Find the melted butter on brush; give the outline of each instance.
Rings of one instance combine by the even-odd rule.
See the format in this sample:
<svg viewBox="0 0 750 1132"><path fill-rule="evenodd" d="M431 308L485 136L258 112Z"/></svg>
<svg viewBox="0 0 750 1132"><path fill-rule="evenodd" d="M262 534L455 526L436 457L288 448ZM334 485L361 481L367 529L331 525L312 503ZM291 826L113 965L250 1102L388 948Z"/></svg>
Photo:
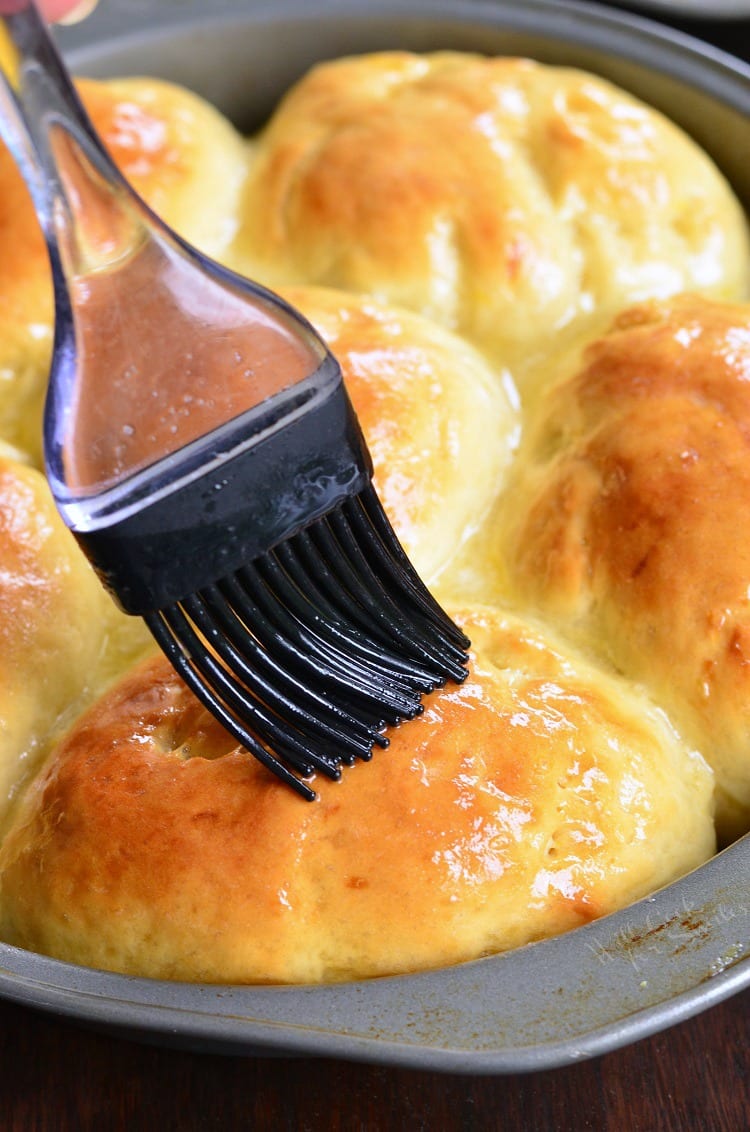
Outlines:
<svg viewBox="0 0 750 1132"><path fill-rule="evenodd" d="M235 289L230 279L202 273L166 240L145 239L143 229L126 201L117 202L67 136L59 131L54 140L57 161L64 178L68 197L86 223L79 223L74 245L64 239L63 253L76 267L72 290L78 364L63 451L67 483L76 490L101 490L152 464L311 375L320 366L321 354L278 309Z"/></svg>

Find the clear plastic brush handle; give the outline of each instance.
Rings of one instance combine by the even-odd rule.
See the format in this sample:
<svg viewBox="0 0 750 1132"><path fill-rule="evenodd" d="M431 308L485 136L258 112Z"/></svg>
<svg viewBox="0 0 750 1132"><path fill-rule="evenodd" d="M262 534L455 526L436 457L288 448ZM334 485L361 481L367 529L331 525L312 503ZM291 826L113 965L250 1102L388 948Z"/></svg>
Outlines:
<svg viewBox="0 0 750 1132"><path fill-rule="evenodd" d="M49 32L32 0L0 0L0 117L0 135L12 154L30 191L37 215L48 239L54 243L59 233L61 214L65 215L69 226L70 211L64 187L51 151L50 136L53 127L64 128L94 163L103 163L107 175L119 175L93 133L87 127L87 121L74 87L60 61Z"/></svg>

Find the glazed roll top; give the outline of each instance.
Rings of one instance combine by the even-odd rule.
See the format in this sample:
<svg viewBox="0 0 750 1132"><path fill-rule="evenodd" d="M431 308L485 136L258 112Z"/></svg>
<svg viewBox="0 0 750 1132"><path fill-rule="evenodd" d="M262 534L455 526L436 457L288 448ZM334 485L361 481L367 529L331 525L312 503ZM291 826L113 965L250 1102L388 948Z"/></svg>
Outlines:
<svg viewBox="0 0 750 1132"><path fill-rule="evenodd" d="M41 462L42 437L41 416L52 346L53 300L47 251L27 190L8 151L0 140L0 438L32 453L37 462Z"/></svg>
<svg viewBox="0 0 750 1132"><path fill-rule="evenodd" d="M457 614L474 641L470 676L463 686L428 698L424 715L393 733L391 747L348 772L340 784L322 782L317 803L304 804L240 750L183 686L162 657L128 675L69 732L27 793L0 853L0 935L9 942L85 965L164 978L224 982L323 982L418 970L472 958L566 930L621 906L698 864L713 851L712 773L641 695L559 648L539 631L489 608Z"/></svg>
<svg viewBox="0 0 750 1132"><path fill-rule="evenodd" d="M12 459L0 447L0 829L15 793L36 767L49 731L80 708L86 690L94 686L108 631L111 603L54 508L45 480L39 472Z"/></svg>
<svg viewBox="0 0 750 1132"><path fill-rule="evenodd" d="M731 189L707 156L677 126L621 90L587 73L520 60L444 52L428 55L391 52L322 63L290 90L259 139L244 199L243 226L233 255L242 270L272 283L315 282L367 293L408 307L461 332L519 370L535 361L564 329L578 330L611 315L624 302L696 288L727 298L742 297L750 285L748 227Z"/></svg>
<svg viewBox="0 0 750 1132"><path fill-rule="evenodd" d="M538 418L520 458L499 538L518 594L628 676L646 684L688 739L703 752L718 774L718 823L725 839L745 830L750 822L750 537L745 519L750 501L750 305L717 303L694 295L635 307L618 316L608 333L591 343L568 362L568 375L540 402Z"/></svg>
<svg viewBox="0 0 750 1132"><path fill-rule="evenodd" d="M82 100L96 128L119 168L156 213L188 241L213 258L221 258L238 229L240 195L247 172L247 144L225 117L204 100L181 86L148 77L103 81L81 80L78 85Z"/></svg>
<svg viewBox="0 0 750 1132"><path fill-rule="evenodd" d="M494 371L472 346L430 321L370 299L319 287L284 288L283 295L312 321L338 359L373 460L375 486L404 547L425 582L435 582L485 516L502 484L518 440L520 420L515 390L507 371Z"/></svg>

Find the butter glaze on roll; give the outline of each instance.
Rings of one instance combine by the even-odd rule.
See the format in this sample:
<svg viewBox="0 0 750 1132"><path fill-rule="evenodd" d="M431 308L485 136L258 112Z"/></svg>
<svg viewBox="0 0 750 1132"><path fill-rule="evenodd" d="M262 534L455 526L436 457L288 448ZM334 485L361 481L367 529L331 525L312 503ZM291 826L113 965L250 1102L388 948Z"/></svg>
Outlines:
<svg viewBox="0 0 750 1132"><path fill-rule="evenodd" d="M56 511L46 482L39 472L8 457L0 447L0 828L17 788L35 768L48 733L62 715L70 713L81 700L101 660L107 630L110 601Z"/></svg>
<svg viewBox="0 0 750 1132"><path fill-rule="evenodd" d="M11 943L85 965L161 978L225 982L325 982L412 971L455 963L573 928L639 897L699 864L713 852L712 775L701 758L685 749L664 718L626 685L561 652L538 631L490 609L458 615L475 642L468 683L428 699L424 716L394 732L390 749L350 771L339 784L322 783L318 802L305 806L243 753L198 705L161 656L130 674L72 729L30 789L0 852L2 937Z"/></svg>
<svg viewBox="0 0 750 1132"><path fill-rule="evenodd" d="M243 227L233 256L241 269L271 283L312 282L363 292L410 308L462 333L517 369L536 361L562 329L577 330L613 314L623 303L695 288L731 299L748 294L750 261L747 225L729 186L703 151L670 121L611 84L583 72L514 59L444 52L424 56L392 51L318 65L287 94L258 140L244 203Z"/></svg>
<svg viewBox="0 0 750 1132"><path fill-rule="evenodd" d="M41 464L41 416L52 345L52 286L46 247L25 186L7 150L0 140L0 438L32 453Z"/></svg>
<svg viewBox="0 0 750 1132"><path fill-rule="evenodd" d="M238 208L242 186L247 174L247 144L222 114L200 97L178 85L146 77L105 81L80 80L78 86L83 102L119 168L159 216L187 240L212 257L221 259L237 230L239 219Z"/></svg>
<svg viewBox="0 0 750 1132"><path fill-rule="evenodd" d="M373 459L376 489L407 553L426 583L435 581L483 519L500 487L517 443L520 426L517 395L507 372L493 372L481 355L466 342L425 319L369 299L319 287L284 288L282 295L311 320L337 358Z"/></svg>
<svg viewBox="0 0 750 1132"><path fill-rule="evenodd" d="M717 774L717 818L723 839L740 834L750 826L750 497L750 305L718 303L686 295L669 302L645 304L621 313L608 333L585 348L556 388L540 404L539 415L507 498L508 529L499 532L519 595L626 675L645 684L688 739L702 751Z"/></svg>

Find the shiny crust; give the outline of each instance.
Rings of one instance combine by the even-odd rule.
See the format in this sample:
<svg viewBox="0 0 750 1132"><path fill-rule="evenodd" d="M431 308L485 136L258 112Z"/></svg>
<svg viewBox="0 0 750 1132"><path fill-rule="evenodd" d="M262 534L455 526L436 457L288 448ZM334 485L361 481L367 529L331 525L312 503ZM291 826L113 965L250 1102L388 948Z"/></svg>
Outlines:
<svg viewBox="0 0 750 1132"><path fill-rule="evenodd" d="M98 664L107 627L109 600L56 512L42 475L0 453L0 829L19 784L36 768L46 737L61 715L76 710Z"/></svg>
<svg viewBox="0 0 750 1132"><path fill-rule="evenodd" d="M162 657L133 672L72 730L30 792L1 853L3 939L86 965L165 978L225 982L318 982L365 977L450 964L570 929L654 889L704 860L713 850L712 775L701 759L687 751L661 715L624 685L561 652L529 626L487 608L459 616L476 642L468 683L428 699L424 716L393 734L391 748L322 789L317 803L304 804L240 751L179 683Z"/></svg>
<svg viewBox="0 0 750 1132"><path fill-rule="evenodd" d="M622 312L606 335L587 346L573 362L568 376L542 400L530 443L522 454L509 508L508 559L520 595L630 677L643 682L717 771L718 821L724 838L745 831L750 823L750 541L745 518L750 498L750 305L720 304L695 296L683 296L669 302L645 304Z"/></svg>
<svg viewBox="0 0 750 1132"><path fill-rule="evenodd" d="M80 80L78 86L85 106L118 166L151 207L188 241L215 258L221 258L237 230L240 193L247 171L247 144L224 117L207 102L184 88L156 79L136 78L106 81Z"/></svg>
<svg viewBox="0 0 750 1132"><path fill-rule="evenodd" d="M492 370L477 350L433 322L371 300L324 288L297 286L281 293L312 321L338 359L373 460L376 489L407 552L425 582L435 583L473 530L481 523L500 488L518 439L520 424L516 393L508 374Z"/></svg>
<svg viewBox="0 0 750 1132"><path fill-rule="evenodd" d="M41 410L52 347L53 298L46 246L26 189L8 151L0 140L0 437L33 453L37 461L41 462Z"/></svg>
<svg viewBox="0 0 750 1132"><path fill-rule="evenodd" d="M613 314L623 303L695 288L731 299L746 295L750 286L748 229L734 196L706 155L672 123L622 91L589 74L520 60L444 52L421 56L394 51L320 64L290 91L259 138L244 203L243 225L234 255L241 268L273 283L314 282L366 293L413 309L457 330L519 370L536 360L564 328L576 332Z"/></svg>

